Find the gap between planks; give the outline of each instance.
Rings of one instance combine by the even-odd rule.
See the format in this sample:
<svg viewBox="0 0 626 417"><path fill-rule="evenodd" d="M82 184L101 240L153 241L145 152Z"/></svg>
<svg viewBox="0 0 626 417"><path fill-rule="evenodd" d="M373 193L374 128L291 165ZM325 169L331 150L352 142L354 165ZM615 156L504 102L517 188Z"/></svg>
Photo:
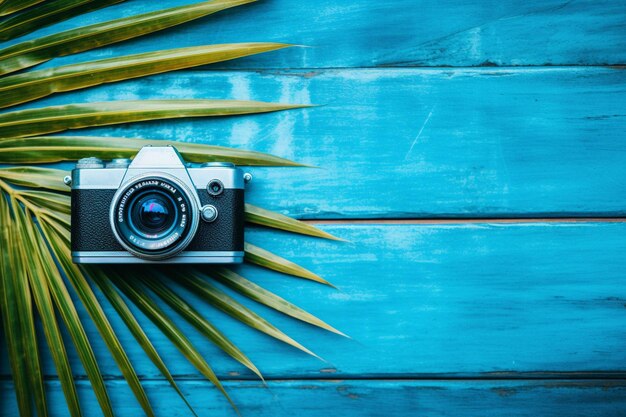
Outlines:
<svg viewBox="0 0 626 417"><path fill-rule="evenodd" d="M586 223L590 222L611 223L626 223L626 218L618 217L605 218L601 217L568 217L560 218L556 217L550 218L540 218L528 217L526 218L437 218L377 219L361 219L357 218L351 219L302 219L303 222L322 225L345 224L355 225L362 224L466 224L489 223L513 224L524 223Z"/></svg>
<svg viewBox="0 0 626 417"><path fill-rule="evenodd" d="M626 382L626 371L622 370L614 371L551 371L519 372L509 371L461 374L418 374L366 374L358 375L352 374L336 375L329 372L318 375L284 375L265 377L265 381L401 381L469 381L550 381L558 380L581 381L617 381ZM255 376L236 375L232 374L219 376L221 381L239 382L250 381L261 381ZM200 381L205 380L201 376L173 375L175 381ZM139 376L140 381L165 381L165 378ZM125 380L123 376L102 376L107 381ZM59 380L57 375L45 375L44 380L49 381ZM9 381L13 378L9 375L0 375L0 381ZM76 380L86 380L86 376L81 376Z"/></svg>
<svg viewBox="0 0 626 417"><path fill-rule="evenodd" d="M436 65L432 66L424 65L397 65L389 64L385 65L337 66L315 67L307 66L279 67L247 67L227 66L216 64L210 64L188 68L182 71L205 71L209 72L213 71L232 72L252 72L263 73L267 72L281 74L286 71L307 71L314 72L335 71L366 70L383 70L406 69L444 71L451 70L523 70L568 69L580 69L587 68L591 69L595 68L604 69L626 70L626 63L602 64L573 64L567 64L551 65L547 64L527 65L503 65L489 64L448 66Z"/></svg>
<svg viewBox="0 0 626 417"><path fill-rule="evenodd" d="M316 375L295 376L286 378L274 377L275 380L291 379L298 380L315 379L334 380L407 380L440 381L479 381L483 380L492 381L526 380L626 380L626 370L568 371L558 371L554 370L538 371L527 371L523 372L515 371L498 371L471 373L440 373L366 374L357 375L353 374L336 375L332 372L335 368L328 368L320 371L325 375L321 377Z"/></svg>

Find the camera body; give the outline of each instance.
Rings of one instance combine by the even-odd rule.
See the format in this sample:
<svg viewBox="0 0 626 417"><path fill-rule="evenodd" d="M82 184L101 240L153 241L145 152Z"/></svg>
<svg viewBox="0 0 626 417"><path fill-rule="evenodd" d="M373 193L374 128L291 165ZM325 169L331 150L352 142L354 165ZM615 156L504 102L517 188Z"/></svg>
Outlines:
<svg viewBox="0 0 626 417"><path fill-rule="evenodd" d="M229 163L211 162L200 164L187 164L173 146L144 146L132 161L128 159L115 159L106 163L97 158L86 158L79 160L71 175L71 245L73 262L81 264L164 263L242 263L244 253L244 194L245 182L242 170Z"/></svg>

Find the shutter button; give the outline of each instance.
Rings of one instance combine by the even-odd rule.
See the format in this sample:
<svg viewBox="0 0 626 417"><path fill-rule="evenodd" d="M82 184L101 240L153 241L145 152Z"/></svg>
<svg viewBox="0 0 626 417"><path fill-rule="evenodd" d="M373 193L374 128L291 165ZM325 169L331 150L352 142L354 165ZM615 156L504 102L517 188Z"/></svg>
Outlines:
<svg viewBox="0 0 626 417"><path fill-rule="evenodd" d="M201 208L201 216L204 221L208 222L212 222L217 219L218 213L218 212L215 206L211 205L206 205Z"/></svg>

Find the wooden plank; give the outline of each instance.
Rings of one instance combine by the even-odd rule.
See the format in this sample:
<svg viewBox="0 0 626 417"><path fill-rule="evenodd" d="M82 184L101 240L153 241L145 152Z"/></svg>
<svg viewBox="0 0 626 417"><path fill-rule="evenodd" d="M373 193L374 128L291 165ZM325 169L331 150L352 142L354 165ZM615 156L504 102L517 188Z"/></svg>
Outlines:
<svg viewBox="0 0 626 417"><path fill-rule="evenodd" d="M257 169L249 190L249 201L301 218L534 217L626 216L626 145L625 86L626 71L603 68L546 68L542 69L426 69L228 72L188 72L161 76L52 97L37 105L126 99L177 98L228 98L323 104L316 108L264 115L215 119L166 121L78 131L83 134L162 138L225 145L268 152L318 166L323 169Z"/></svg>
<svg viewBox="0 0 626 417"><path fill-rule="evenodd" d="M270 381L267 388L256 382L226 382L226 388L244 416L288 416L317 417L321 415L362 416L380 416L384 415L438 417L448 416L517 417L569 416L574 417L603 416L622 416L626 403L626 382L609 380L589 381L410 381L347 380L343 381ZM200 416L218 416L231 417L236 415L226 402L209 383L198 381L180 381L181 388ZM190 414L184 404L164 381L147 381L142 383L160 416L184 416ZM144 415L123 382L108 380L107 384L117 415L121 417ZM51 416L65 416L64 401L58 381L48 381L47 386ZM3 417L18 417L11 385L4 380L0 385L0 393L6 400L0 406ZM78 390L85 405L90 398L87 382L79 381ZM87 407L90 416L95 411L93 407Z"/></svg>
<svg viewBox="0 0 626 417"><path fill-rule="evenodd" d="M190 296L191 302L240 346L268 378L433 377L513 377L517 376L546 377L555 372L575 372L581 376L605 377L607 372L623 370L626 362L626 256L626 223L526 223L518 224L349 225L323 226L326 230L354 243L337 243L258 230L249 233L249 240L318 272L340 288L340 292L321 285L248 267L240 269L243 275L307 309L354 338L345 339L287 319L274 312L246 303L329 362L319 361L249 329ZM226 357L188 326L181 324L221 377L254 377L241 366ZM174 373L191 378L199 375L144 317L141 323ZM159 378L159 374L120 323L109 306L105 308L142 377ZM103 373L113 377L119 374L92 326L86 326L102 364ZM47 360L47 372L54 373ZM8 374L6 364L0 374ZM72 363L78 363L72 351Z"/></svg>
<svg viewBox="0 0 626 417"><path fill-rule="evenodd" d="M226 11L187 25L131 42L53 61L54 65L120 54L143 52L150 50L215 43L261 41L275 41L311 46L311 48L273 53L263 57L240 60L226 66L232 68L313 68L326 67L523 65L589 65L622 64L626 62L626 39L624 35L626 16L626 2L622 0L575 1L553 0L534 2L519 0L488 2L453 0L390 0L373 2L366 0L343 1L339 4L333 0L318 0L314 3L304 3L297 0L273 0ZM193 2L189 0L164 0L157 2L134 0L40 30L26 39L82 25Z"/></svg>

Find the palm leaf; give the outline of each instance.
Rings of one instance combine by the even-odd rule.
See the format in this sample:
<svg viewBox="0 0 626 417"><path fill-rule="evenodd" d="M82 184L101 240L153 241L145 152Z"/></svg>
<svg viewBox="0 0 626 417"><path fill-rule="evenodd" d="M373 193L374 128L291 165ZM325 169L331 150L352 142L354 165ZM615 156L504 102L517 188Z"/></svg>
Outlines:
<svg viewBox="0 0 626 417"><path fill-rule="evenodd" d="M334 287L335 286L316 274L294 263L268 251L251 244L245 242L245 260L263 267L277 271L286 274L314 281Z"/></svg>
<svg viewBox="0 0 626 417"><path fill-rule="evenodd" d="M69 246L71 240L70 227L70 221L65 222L62 220L54 216L47 213L41 213L40 216L59 236L65 243Z"/></svg>
<svg viewBox="0 0 626 417"><path fill-rule="evenodd" d="M192 117L224 116L270 112L304 107L308 106L249 101L227 100L142 100L140 101L120 101L78 104L73 104L17 111L0 114L0 137L23 137L80 128L161 119Z"/></svg>
<svg viewBox="0 0 626 417"><path fill-rule="evenodd" d="M73 291L86 309L146 414L153 415L149 401L129 360L89 283L89 277L109 301L151 360L192 410L165 364L130 310L120 292L143 312L203 375L213 383L235 407L214 372L186 336L152 298L153 293L219 347L260 376L260 372L245 355L212 324L164 282L139 271L130 277L111 270L90 267L81 269L72 264L70 254L70 189L62 182L68 171L36 167L0 168L0 276L0 307L20 412L24 417L34 411L41 416L47 413L34 321L35 312L40 318L71 416L81 416L81 411L57 316L62 320L75 347L104 415L110 417L113 413L101 372L65 281L69 279ZM89 156L105 159L134 156L140 147L149 143L175 145L189 162L226 161L241 165L276 166L303 166L294 162L262 153L222 147L117 138L38 136L69 129L181 117L224 116L275 111L308 106L244 101L216 100L150 100L76 104L0 113L0 163L43 163L73 160ZM0 107L8 107L54 94L122 80L202 65L282 48L288 45L271 43L248 43L202 46L144 53L24 73L0 79ZM158 31L225 9L248 3L254 0L215 0L138 15L78 28L16 44L0 50L0 75L31 67L56 57L85 51ZM124 0L50 0L0 22L0 40L13 38L60 20ZM251 327L310 354L315 355L261 317L203 279L199 272L188 276L175 270L160 278L176 279L214 306ZM215 279L248 298L292 317L336 333L343 334L305 311L233 272L222 268L214 272ZM301 234L340 240L310 225L255 206L246 206L248 222ZM252 245L246 245L246 260L261 266L328 284L325 280L292 262ZM0 16L12 13L37 3L42 0L0 0Z"/></svg>
<svg viewBox="0 0 626 417"><path fill-rule="evenodd" d="M346 335L323 321L302 309L271 292L266 290L254 283L229 269L220 267L211 270L208 274L230 288L253 300L289 316L305 322L343 336L347 336Z"/></svg>
<svg viewBox="0 0 626 417"><path fill-rule="evenodd" d="M111 283L109 278L105 274L101 268L86 268L89 273L89 275L111 304L122 319L148 357L159 370L166 379L185 403L192 413L197 417L196 413L176 383L168 368L163 361L133 314L128 307L126 303Z"/></svg>
<svg viewBox="0 0 626 417"><path fill-rule="evenodd" d="M5 16L27 8L39 3L45 0L4 0L0 2L0 16Z"/></svg>
<svg viewBox="0 0 626 417"><path fill-rule="evenodd" d="M82 63L24 73L0 79L0 108L7 107L27 102L59 92L63 92L134 78L218 62L280 49L290 45L271 43L241 43L190 47L145 53Z"/></svg>
<svg viewBox="0 0 626 417"><path fill-rule="evenodd" d="M24 356L28 371L30 393L33 398L38 415L47 416L47 411L42 372L40 366L39 351L35 329L31 294L28 276L34 267L32 254L34 249L32 239L24 239L28 234L25 214L21 206L12 198L12 210L16 219L18 227L14 229L13 238L16 243L15 251L20 259L15 259L13 278L14 291L17 302L17 310L20 314L18 319L21 325L20 333L22 337L22 347L30 354Z"/></svg>
<svg viewBox="0 0 626 417"><path fill-rule="evenodd" d="M207 320L195 309L170 288L157 279L141 279L144 285L149 288L160 298L167 303L170 307L184 318L210 340L214 344L230 356L245 366L256 374L259 378L263 379L261 373L245 354L238 348L222 333L211 323Z"/></svg>
<svg viewBox="0 0 626 417"><path fill-rule="evenodd" d="M71 416L82 416L73 376L60 330L56 320L53 304L47 282L46 276L55 272L51 269L56 267L46 261L41 254L48 251L42 241L35 238L36 231L32 222L23 222L22 227L22 236L28 236L24 241L27 250L30 255L29 272L30 283L42 322L42 326L61 385ZM35 247L36 242L40 245Z"/></svg>
<svg viewBox="0 0 626 417"><path fill-rule="evenodd" d="M69 215L71 211L70 202L70 196L46 191L30 190L20 190L19 195L39 207L44 208L56 213Z"/></svg>
<svg viewBox="0 0 626 417"><path fill-rule="evenodd" d="M0 41L6 41L26 34L36 30L70 18L76 16L121 2L126 0L54 0L47 1L39 7L28 10L18 15L10 17L0 23Z"/></svg>
<svg viewBox="0 0 626 417"><path fill-rule="evenodd" d="M49 288L56 306L64 322L88 377L91 382L92 388L100 405L101 409L105 416L112 417L113 413L109 397L94 353L80 320L72 299L63 281L61 274L57 268L49 268L49 273L45 277L48 281ZM43 265L55 265L54 261L50 253L46 250L41 250L38 252L44 256ZM43 243L40 233L31 238Z"/></svg>
<svg viewBox="0 0 626 417"><path fill-rule="evenodd" d="M264 153L225 147L162 140L132 139L108 137L56 136L0 139L0 163L42 163L72 160L93 156L104 159L117 158L129 158L134 157L140 148L147 145L164 146L170 145L176 147L186 161L199 163L212 161L229 162L244 166L303 166L295 162Z"/></svg>
<svg viewBox="0 0 626 417"><path fill-rule="evenodd" d="M255 1L256 0L214 0L152 12L77 28L10 46L0 51L0 75L6 74L36 65L56 57L68 55L137 37L174 26L226 9Z"/></svg>
<svg viewBox="0 0 626 417"><path fill-rule="evenodd" d="M23 359L24 352L27 352L24 339L25 335L22 332L22 318L25 313L22 309L22 304L20 300L19 291L16 287L16 277L23 268L16 246L17 242L15 239L10 211L5 193L0 193L0 225L1 229L0 240L0 246L2 250L0 254L0 283L1 297L0 308L2 313L3 325L12 377L14 382L17 402L20 414L24 416L32 415L32 408L29 383L29 372L27 364Z"/></svg>
<svg viewBox="0 0 626 417"><path fill-rule="evenodd" d="M342 239L336 237L311 225L286 216L279 213L246 203L245 206L245 219L247 222L301 234L324 238L327 239L342 241Z"/></svg>
<svg viewBox="0 0 626 417"><path fill-rule="evenodd" d="M22 167L4 168L0 168L0 179L4 180L12 184L20 186L36 188L65 192L71 191L63 182L64 176L68 175L68 172L62 170L47 168L24 166Z"/></svg>
<svg viewBox="0 0 626 417"><path fill-rule="evenodd" d="M195 274L174 272L179 283L200 296L209 301L211 305L219 309L250 327L255 329L315 357L320 358L318 356L288 336L266 320L225 293Z"/></svg>
<svg viewBox="0 0 626 417"><path fill-rule="evenodd" d="M185 335L152 299L148 295L145 291L140 291L141 286L135 281L132 285L126 280L114 273L110 273L109 276L114 283L170 340L177 348L197 370L216 386L229 402L236 411L236 407L232 401L214 372L209 365Z"/></svg>
<svg viewBox="0 0 626 417"><path fill-rule="evenodd" d="M99 332L117 364L119 368L145 413L149 416L155 416L146 394L132 365L95 295L78 267L72 263L71 258L70 250L64 243L60 241L57 235L44 223L42 227L47 239L54 251L63 271L70 281L75 291L91 317Z"/></svg>

